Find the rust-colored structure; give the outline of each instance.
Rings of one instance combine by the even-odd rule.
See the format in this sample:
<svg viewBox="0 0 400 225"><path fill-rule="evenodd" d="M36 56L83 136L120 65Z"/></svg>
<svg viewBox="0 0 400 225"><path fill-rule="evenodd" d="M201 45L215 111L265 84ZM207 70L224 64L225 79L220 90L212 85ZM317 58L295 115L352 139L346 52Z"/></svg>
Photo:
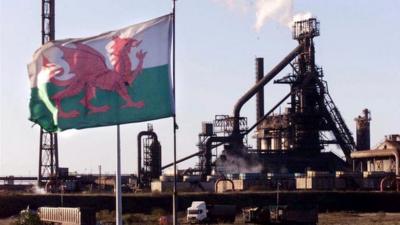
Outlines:
<svg viewBox="0 0 400 225"><path fill-rule="evenodd" d="M364 109L361 115L356 118L355 117L356 125L356 149L359 150L366 150L370 149L370 128L371 114L369 110L368 109Z"/></svg>
<svg viewBox="0 0 400 225"><path fill-rule="evenodd" d="M224 121L229 132L219 135L215 133L203 137L200 143L201 169L203 176L210 175L213 168L212 149L224 145L224 150L218 163L227 158L242 158L245 162L240 164L263 164L263 172L288 172L292 173L303 172L309 169L328 171L349 170L351 163L350 153L355 150L355 143L351 133L329 93L322 69L316 65L315 56L314 37L319 36L319 22L314 18L295 22L293 28L293 39L297 40L299 45L265 75L262 58L256 58L256 84L247 91L235 104L232 117L227 116ZM268 89L263 88L273 80L277 84L287 84L291 87L289 93L278 102L268 111L264 113L264 92L268 94ZM243 125L244 118L240 114L242 108L253 96L256 96L256 123L249 128ZM331 152L322 152L326 146L332 144L339 145L346 160L343 160ZM245 138L254 128L256 132L256 149L251 148L244 142ZM274 80L279 73L287 66L292 67L292 72L287 76ZM286 102L283 113L275 111Z"/></svg>
<svg viewBox="0 0 400 225"><path fill-rule="evenodd" d="M294 62L289 63L293 70L292 73L273 82L279 84L290 84L289 102L283 113L280 113L266 116L257 130L257 139L262 141L262 146L260 150L271 151L295 151L314 154L319 154L326 144L338 144L341 148L348 162L350 158L350 152L354 150L355 145L352 136L339 111L335 105L328 91L322 68L318 67L315 62L315 49L313 41L314 37L319 36L319 23L316 19L312 18L307 20L295 22L293 29L293 38L298 41L301 48ZM329 139L323 135L327 132L331 132L334 137Z"/></svg>
<svg viewBox="0 0 400 225"><path fill-rule="evenodd" d="M138 134L137 139L138 160L137 165L138 174L137 175L137 184L141 187L149 187L152 179L158 179L161 174L161 145L158 139L157 135L153 130L153 126L150 124L148 124L148 131L142 131ZM143 154L143 166L142 163L142 152Z"/></svg>
<svg viewBox="0 0 400 225"><path fill-rule="evenodd" d="M263 117L264 113L264 88L260 88L256 95L256 121L260 120ZM264 59L262 58L256 58L255 63L256 79L256 83L260 81L263 78L264 74ZM261 149L261 139L257 139L257 149Z"/></svg>

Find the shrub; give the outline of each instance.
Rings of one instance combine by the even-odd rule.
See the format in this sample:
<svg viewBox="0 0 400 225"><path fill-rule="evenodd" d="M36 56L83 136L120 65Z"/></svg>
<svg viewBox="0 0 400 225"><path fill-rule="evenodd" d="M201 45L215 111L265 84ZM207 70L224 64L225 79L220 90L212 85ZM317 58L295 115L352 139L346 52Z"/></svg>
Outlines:
<svg viewBox="0 0 400 225"><path fill-rule="evenodd" d="M168 215L168 214L164 209L160 208L153 208L151 212L151 214L158 217Z"/></svg>
<svg viewBox="0 0 400 225"><path fill-rule="evenodd" d="M39 217L38 214L28 209L22 211L16 221L11 223L11 225L42 225L42 222L41 222Z"/></svg>

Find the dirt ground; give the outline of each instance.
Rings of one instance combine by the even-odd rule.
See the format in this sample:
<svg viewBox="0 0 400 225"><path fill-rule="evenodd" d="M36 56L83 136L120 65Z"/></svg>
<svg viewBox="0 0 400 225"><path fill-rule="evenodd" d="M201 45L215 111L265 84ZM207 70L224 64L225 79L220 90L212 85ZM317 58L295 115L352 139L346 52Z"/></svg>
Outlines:
<svg viewBox="0 0 400 225"><path fill-rule="evenodd" d="M13 221L15 220L10 218L8 219L0 219L0 225L8 225Z"/></svg>
<svg viewBox="0 0 400 225"><path fill-rule="evenodd" d="M319 214L319 225L400 225L400 213L387 213L383 212L373 213L358 213L342 212L337 213L323 213Z"/></svg>
<svg viewBox="0 0 400 225"><path fill-rule="evenodd" d="M334 213L319 213L319 225L400 225L400 213L387 213L383 212L373 213L363 213L341 212ZM129 224L133 225L153 225L158 224L154 216L150 215L138 214L133 214L134 217L139 218L145 220L140 222L133 222ZM10 218L11 219L0 219L0 225L8 225L14 220ZM238 216L234 224L244 224L241 216ZM180 216L180 224L186 224L185 219L183 213Z"/></svg>

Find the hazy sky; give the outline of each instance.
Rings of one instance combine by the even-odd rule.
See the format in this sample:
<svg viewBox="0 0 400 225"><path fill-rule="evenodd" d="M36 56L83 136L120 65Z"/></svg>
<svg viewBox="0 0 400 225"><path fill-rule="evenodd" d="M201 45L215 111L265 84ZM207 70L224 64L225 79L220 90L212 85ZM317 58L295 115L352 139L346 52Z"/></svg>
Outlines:
<svg viewBox="0 0 400 225"><path fill-rule="evenodd" d="M259 32L255 31L255 1L179 0L177 4L176 64L177 88L178 159L195 152L202 121L211 121L215 114L231 114L236 101L254 82L254 57L265 57L265 72L271 68L296 46L289 29L275 21L268 22ZM361 0L312 1L304 0L294 0L293 7L294 12L310 12L321 21L321 36L315 39L317 64L323 67L331 95L351 130L355 132L354 118L366 107L372 111L372 145L377 144L385 135L400 132L400 0L369 1ZM39 0L0 0L0 23L1 27L0 56L0 113L0 175L37 175L39 144L39 127L28 121L30 89L26 67L33 53L41 44L41 5ZM170 13L172 3L168 0L141 1L137 0L56 0L56 39L90 36L116 29ZM59 152L60 166L69 167L70 171L87 172L97 172L98 165L102 165L104 172L115 172L116 127L107 127L62 132L59 136ZM122 125L122 173L136 173L136 135L145 129L147 122ZM172 119L163 119L152 122L161 142L163 150L163 165L172 161ZM288 91L288 86L268 84L265 89L266 109L270 107ZM249 118L250 126L255 122L255 102L250 101L241 113ZM180 168L194 165L197 159L180 164Z"/></svg>

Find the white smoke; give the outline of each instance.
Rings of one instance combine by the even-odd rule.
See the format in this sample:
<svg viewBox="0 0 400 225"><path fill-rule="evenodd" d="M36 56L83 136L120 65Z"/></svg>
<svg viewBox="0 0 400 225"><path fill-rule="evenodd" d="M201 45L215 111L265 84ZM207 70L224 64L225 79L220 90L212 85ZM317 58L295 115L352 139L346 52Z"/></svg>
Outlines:
<svg viewBox="0 0 400 225"><path fill-rule="evenodd" d="M173 167L169 167L169 168L164 170L163 173L163 175L169 176L173 176L174 174L174 168ZM177 173L179 170L177 165L177 167Z"/></svg>
<svg viewBox="0 0 400 225"><path fill-rule="evenodd" d="M246 0L214 0L212 1L222 5L228 9L232 11L238 11L242 13L246 13L251 7L252 1Z"/></svg>
<svg viewBox="0 0 400 225"><path fill-rule="evenodd" d="M239 10L242 12L246 12L251 11L248 9L252 9L255 11L255 15L256 19L254 24L254 28L258 33L265 24L271 21L279 22L278 23L291 29L295 21L304 20L312 17L311 12L303 12L294 14L293 9L293 0L254 0L250 1L236 0L212 0L222 4L230 10Z"/></svg>
<svg viewBox="0 0 400 225"><path fill-rule="evenodd" d="M263 165L258 161L255 159L250 158L243 156L231 154L225 152L223 161L220 159L216 161L216 164L218 172L225 174L251 173L261 173L263 169Z"/></svg>
<svg viewBox="0 0 400 225"><path fill-rule="evenodd" d="M36 194L40 194L42 195L47 193L44 188L42 188L37 185L36 185L32 187L32 191Z"/></svg>
<svg viewBox="0 0 400 225"><path fill-rule="evenodd" d="M309 12L305 12L303 13L298 13L293 16L293 20L292 20L293 22L297 21L306 20L313 17L311 13Z"/></svg>
<svg viewBox="0 0 400 225"><path fill-rule="evenodd" d="M278 22L283 25L287 25L291 23L292 19L293 11L293 0L257 0L255 5L256 15L256 21L254 27L258 33L264 25L266 23L272 20Z"/></svg>

